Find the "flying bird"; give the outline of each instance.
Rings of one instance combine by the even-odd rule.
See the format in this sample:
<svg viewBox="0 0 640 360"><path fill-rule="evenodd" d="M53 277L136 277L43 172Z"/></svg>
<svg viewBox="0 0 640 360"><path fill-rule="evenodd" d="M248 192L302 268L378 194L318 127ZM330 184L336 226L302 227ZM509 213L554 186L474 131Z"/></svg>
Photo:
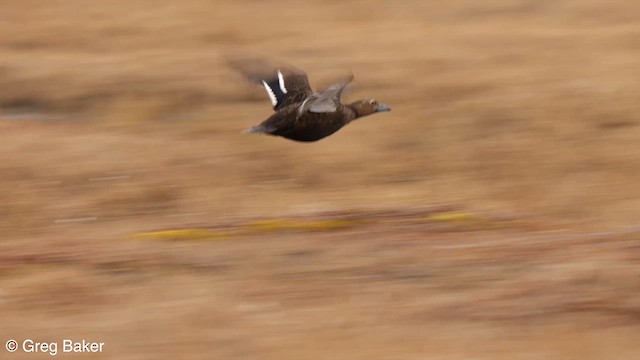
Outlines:
<svg viewBox="0 0 640 360"><path fill-rule="evenodd" d="M302 142L313 142L324 138L334 133L354 120L362 117L380 112L391 111L390 107L371 98L359 100L348 104L343 104L340 99L344 89L353 79L352 75L344 81L334 84L319 92L315 92L311 89L306 72L291 66L269 67L265 63L247 62L238 62L230 64L253 82L263 86L272 104L275 113L261 123L244 131L244 133L264 134L283 137L289 139Z"/></svg>

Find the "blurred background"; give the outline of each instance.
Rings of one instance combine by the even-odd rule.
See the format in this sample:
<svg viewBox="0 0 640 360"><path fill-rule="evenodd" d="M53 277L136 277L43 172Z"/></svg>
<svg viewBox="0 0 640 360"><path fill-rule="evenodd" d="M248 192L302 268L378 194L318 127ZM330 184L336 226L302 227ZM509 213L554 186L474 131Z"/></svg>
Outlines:
<svg viewBox="0 0 640 360"><path fill-rule="evenodd" d="M640 3L628 0L348 1L187 1L165 0L58 1L3 0L0 13L0 338L49 342L71 339L105 342L105 352L75 356L96 359L425 359L637 359L640 355L640 185L640 81ZM267 95L228 68L227 60L240 56L288 62L306 70L316 90L352 71L356 78L345 100L372 97L393 107L393 112L363 118L320 142L303 144L272 137L239 134L272 114ZM39 357L19 351L0 357L15 359Z"/></svg>

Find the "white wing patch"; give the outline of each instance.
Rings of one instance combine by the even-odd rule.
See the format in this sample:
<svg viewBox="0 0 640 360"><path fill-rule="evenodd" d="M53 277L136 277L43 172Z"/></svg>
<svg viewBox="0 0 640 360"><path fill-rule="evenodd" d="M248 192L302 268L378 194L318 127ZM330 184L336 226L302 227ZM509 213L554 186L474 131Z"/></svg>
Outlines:
<svg viewBox="0 0 640 360"><path fill-rule="evenodd" d="M279 85L281 90L285 95L287 92L287 90L285 86L285 82L283 76L283 75L279 69L277 75L278 75Z"/></svg>
<svg viewBox="0 0 640 360"><path fill-rule="evenodd" d="M301 105L298 110L298 116L302 115L302 114L306 109L305 110L305 105L309 100L309 98L306 98Z"/></svg>
<svg viewBox="0 0 640 360"><path fill-rule="evenodd" d="M263 80L262 82L265 88L273 106L275 107L277 103L277 99L273 91L265 81ZM282 85L281 86L282 88Z"/></svg>

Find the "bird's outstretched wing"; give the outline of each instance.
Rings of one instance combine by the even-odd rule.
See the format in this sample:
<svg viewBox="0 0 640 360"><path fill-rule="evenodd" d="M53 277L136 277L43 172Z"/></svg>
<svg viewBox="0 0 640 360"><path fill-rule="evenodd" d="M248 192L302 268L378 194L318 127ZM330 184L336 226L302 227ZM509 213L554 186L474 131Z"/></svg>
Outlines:
<svg viewBox="0 0 640 360"><path fill-rule="evenodd" d="M336 111L338 107L341 103L340 98L345 88L353 79L353 75L339 83L331 85L321 92L313 94L299 107L299 115L307 111L315 113L327 113Z"/></svg>
<svg viewBox="0 0 640 360"><path fill-rule="evenodd" d="M243 75L249 80L254 83L264 87L275 111L290 105L304 102L307 97L313 93L309 83L308 78L305 72L290 65L273 65L263 60L253 59L237 60L229 61L230 66Z"/></svg>

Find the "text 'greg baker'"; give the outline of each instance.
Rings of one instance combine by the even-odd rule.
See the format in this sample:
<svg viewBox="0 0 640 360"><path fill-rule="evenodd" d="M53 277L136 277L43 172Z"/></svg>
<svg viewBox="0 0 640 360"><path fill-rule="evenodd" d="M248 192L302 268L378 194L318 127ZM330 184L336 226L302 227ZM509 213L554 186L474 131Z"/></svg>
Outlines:
<svg viewBox="0 0 640 360"><path fill-rule="evenodd" d="M62 353L94 353L103 351L104 343L88 342L83 339L80 343L69 339L64 339L62 342ZM27 353L39 353L37 352L48 353L54 356L58 354L58 342L39 342L29 339L25 339L22 343L22 350ZM12 352L16 350L14 349L6 348Z"/></svg>

